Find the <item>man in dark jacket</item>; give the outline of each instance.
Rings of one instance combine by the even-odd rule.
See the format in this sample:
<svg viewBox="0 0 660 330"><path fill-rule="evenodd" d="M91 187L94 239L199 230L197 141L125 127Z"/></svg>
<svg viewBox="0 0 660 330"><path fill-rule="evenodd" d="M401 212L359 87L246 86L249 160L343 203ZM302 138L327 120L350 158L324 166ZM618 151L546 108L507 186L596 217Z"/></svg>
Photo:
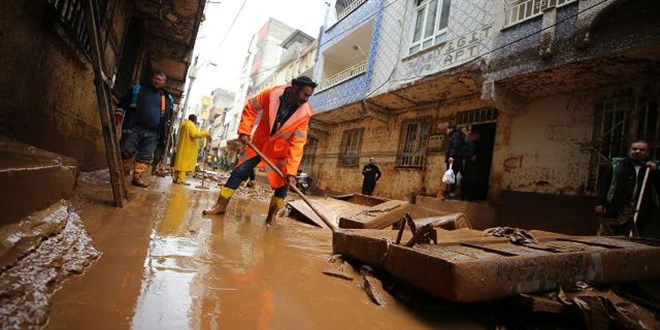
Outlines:
<svg viewBox="0 0 660 330"><path fill-rule="evenodd" d="M639 195L642 190L644 175L649 171L649 177L643 192L642 201L637 220L637 226L640 236L660 238L660 203L658 193L660 186L660 174L657 169L656 163L648 161L649 153L649 147L648 142L642 140L631 143L628 157L620 161L614 162L612 168L608 168L600 183L595 208L596 214L603 217L599 233L607 235L621 235L628 236L630 228L630 223L624 225L623 220L632 219Z"/></svg>
<svg viewBox="0 0 660 330"><path fill-rule="evenodd" d="M457 178L463 169L463 162L465 155L466 144L465 135L454 123L447 128L448 140L445 155L445 159L448 170L450 165ZM457 183L449 186L445 191L446 197L450 197L454 196L458 193L457 190L459 183Z"/></svg>
<svg viewBox="0 0 660 330"><path fill-rule="evenodd" d="M158 144L165 145L172 119L173 111L173 98L163 87L166 81L166 76L162 73L154 73L149 85L136 85L125 95L121 99L115 113L115 121L117 125L122 124L122 134L120 145L124 174L129 176L134 156L136 162L131 184L142 187L148 187L142 178L143 173L148 169L153 160L154 152Z"/></svg>
<svg viewBox="0 0 660 330"><path fill-rule="evenodd" d="M376 165L374 157L371 157L368 164L363 167L362 174L364 176L363 181L362 190L362 194L367 195L371 195L375 188L376 182L381 178L382 174L378 166Z"/></svg>

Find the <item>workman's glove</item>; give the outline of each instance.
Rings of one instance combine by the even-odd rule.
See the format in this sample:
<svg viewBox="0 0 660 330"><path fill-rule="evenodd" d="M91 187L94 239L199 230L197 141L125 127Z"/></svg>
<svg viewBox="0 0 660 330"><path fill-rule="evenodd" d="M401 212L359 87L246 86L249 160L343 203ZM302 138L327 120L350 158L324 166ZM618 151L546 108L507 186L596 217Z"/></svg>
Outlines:
<svg viewBox="0 0 660 330"><path fill-rule="evenodd" d="M121 124L123 119L123 115L117 114L115 114L115 123L116 125L120 125Z"/></svg>

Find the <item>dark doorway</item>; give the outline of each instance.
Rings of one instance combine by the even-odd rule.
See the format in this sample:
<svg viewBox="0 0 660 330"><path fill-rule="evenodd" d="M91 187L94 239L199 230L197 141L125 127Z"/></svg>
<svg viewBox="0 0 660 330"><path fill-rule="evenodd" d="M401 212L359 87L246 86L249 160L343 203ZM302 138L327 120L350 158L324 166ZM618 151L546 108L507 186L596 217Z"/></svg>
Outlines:
<svg viewBox="0 0 660 330"><path fill-rule="evenodd" d="M462 199L474 201L483 201L487 200L495 139L496 127L496 123L485 123L483 124L472 124L467 138L469 142L473 144L474 151L472 156L465 160L465 165L462 182Z"/></svg>

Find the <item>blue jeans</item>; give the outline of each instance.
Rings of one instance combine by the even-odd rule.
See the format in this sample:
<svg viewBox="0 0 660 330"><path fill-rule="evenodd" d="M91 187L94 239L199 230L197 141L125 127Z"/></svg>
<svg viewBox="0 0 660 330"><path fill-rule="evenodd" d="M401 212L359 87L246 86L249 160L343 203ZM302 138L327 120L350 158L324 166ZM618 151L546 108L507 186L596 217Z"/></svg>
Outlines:
<svg viewBox="0 0 660 330"><path fill-rule="evenodd" d="M247 160L235 168L232 172L229 178L224 186L231 189L237 189L242 182L249 178L251 174L254 175L254 168L260 163L261 159L259 156L256 156ZM284 199L286 198L288 190L288 185L286 184L281 187L277 188L274 192L274 196Z"/></svg>
<svg viewBox="0 0 660 330"><path fill-rule="evenodd" d="M122 159L128 159L137 154L136 161L146 163L151 163L153 159L154 151L157 145L159 137L158 131L142 127L138 125L136 125L130 130L125 130L121 137L120 146Z"/></svg>

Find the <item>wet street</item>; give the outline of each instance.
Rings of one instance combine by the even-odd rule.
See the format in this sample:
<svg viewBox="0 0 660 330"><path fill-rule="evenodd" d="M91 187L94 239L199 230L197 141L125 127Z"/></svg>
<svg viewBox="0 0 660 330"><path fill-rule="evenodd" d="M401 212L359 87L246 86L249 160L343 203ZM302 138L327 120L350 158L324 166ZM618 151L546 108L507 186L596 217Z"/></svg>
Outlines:
<svg viewBox="0 0 660 330"><path fill-rule="evenodd" d="M373 304L364 292L359 280L347 281L321 274L330 265L327 261L332 251L332 232L286 218L280 218L275 228L267 228L264 223L270 190L262 186L253 194L238 193L229 205L228 213L221 216L202 216L202 209L211 207L217 195L217 182L211 182L211 190L197 189L198 181L193 181L191 186L173 185L169 178L150 177L153 186L145 190L130 187L131 203L121 210L110 206L111 198L108 185L81 181L74 204L101 255L82 275L69 279L54 296L46 328L54 329L85 328L108 329L128 328L139 329L255 329L312 328L318 329L357 328L399 329L404 328L490 328L495 320L476 309L458 311L449 305L414 307L388 297L388 304L384 307Z"/></svg>

